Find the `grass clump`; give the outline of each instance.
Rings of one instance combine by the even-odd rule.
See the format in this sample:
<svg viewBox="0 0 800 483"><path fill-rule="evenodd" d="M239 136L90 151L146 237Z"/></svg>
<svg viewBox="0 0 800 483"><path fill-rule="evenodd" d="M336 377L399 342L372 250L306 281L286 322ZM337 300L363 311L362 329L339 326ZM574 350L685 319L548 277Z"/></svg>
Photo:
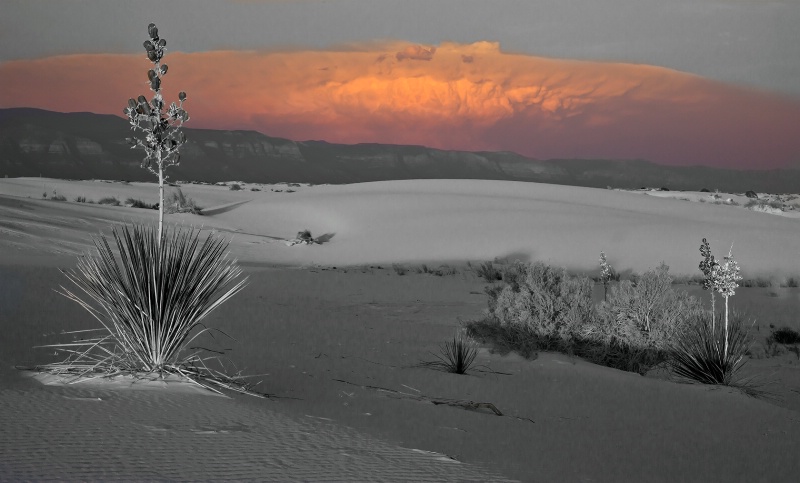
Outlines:
<svg viewBox="0 0 800 483"><path fill-rule="evenodd" d="M210 234L202 240L199 231L178 229L166 230L160 244L156 228L134 225L113 228L114 250L105 235L94 238L97 256L86 255L79 258L77 268L63 272L70 282L78 288L75 292L62 286L60 293L84 308L101 324L104 335L94 338L71 343L50 345L70 354L65 361L36 367L53 374L97 377L159 375L175 374L214 390L213 385L245 392L251 392L241 378L228 376L223 371L210 368L209 363L219 357L200 357L206 349L189 346L201 335L210 331L202 323L203 319L245 286L246 278L241 278L241 268L225 254L228 243Z"/></svg>
<svg viewBox="0 0 800 483"><path fill-rule="evenodd" d="M87 200L85 196L78 196L74 198L74 202L85 203L87 202Z"/></svg>
<svg viewBox="0 0 800 483"><path fill-rule="evenodd" d="M157 207L157 205L150 204L146 203L139 199L129 198L125 202L125 204L131 207L136 208L149 209L153 209Z"/></svg>
<svg viewBox="0 0 800 483"><path fill-rule="evenodd" d="M203 209L199 207L192 198L185 196L180 188L178 188L170 193L164 200L165 205L164 208L164 212L169 214L176 213L187 213L201 215Z"/></svg>
<svg viewBox="0 0 800 483"><path fill-rule="evenodd" d="M104 197L100 199L97 203L103 205L120 206L121 204L120 200L115 197L111 196L113 197Z"/></svg>
<svg viewBox="0 0 800 483"><path fill-rule="evenodd" d="M431 353L438 360L421 362L420 365L422 366L457 374L466 374L473 365L478 353L478 346L465 334L461 332L454 336L452 342L446 342L440 345L440 354Z"/></svg>

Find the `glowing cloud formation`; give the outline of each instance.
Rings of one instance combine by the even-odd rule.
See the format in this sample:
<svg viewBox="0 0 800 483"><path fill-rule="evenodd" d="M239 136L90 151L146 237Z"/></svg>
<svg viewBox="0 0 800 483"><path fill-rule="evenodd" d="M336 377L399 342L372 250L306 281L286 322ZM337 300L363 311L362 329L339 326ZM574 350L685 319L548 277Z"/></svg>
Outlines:
<svg viewBox="0 0 800 483"><path fill-rule="evenodd" d="M352 45L340 50L268 52L218 51L188 54L172 52L165 58L171 69L164 81L167 100L175 98L179 89L189 93L188 108L192 115L191 128L249 129L297 140L317 139L345 143L371 142L425 145L444 149L513 151L537 158L639 158L667 164L698 164L746 168L780 167L800 162L800 101L735 87L667 69L644 65L558 60L503 52L497 43L423 45L388 43ZM87 111L120 114L127 98L147 93L146 58L128 55L79 55L0 63L0 107L30 106L61 111Z"/></svg>

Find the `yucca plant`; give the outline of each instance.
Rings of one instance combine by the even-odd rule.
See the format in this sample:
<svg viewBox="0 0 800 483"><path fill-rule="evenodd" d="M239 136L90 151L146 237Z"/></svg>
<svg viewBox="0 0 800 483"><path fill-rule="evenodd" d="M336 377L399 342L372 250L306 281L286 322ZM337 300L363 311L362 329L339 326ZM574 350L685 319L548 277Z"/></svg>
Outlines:
<svg viewBox="0 0 800 483"><path fill-rule="evenodd" d="M454 337L452 342L446 342L440 345L440 354L430 353L439 360L422 362L420 366L427 367L458 374L466 374L473 365L478 353L478 346L467 336L462 332L458 332Z"/></svg>
<svg viewBox="0 0 800 483"><path fill-rule="evenodd" d="M80 290L74 291L62 286L59 293L76 302L102 324L103 336L69 343L49 345L70 354L66 361L40 366L36 369L63 375L103 377L125 374L140 376L144 374L176 374L192 380L210 389L210 384L253 394L241 377L231 377L208 367L207 362L218 357L201 357L208 349L189 346L198 336L209 331L201 322L213 311L245 286L247 277L241 277L241 268L225 254L229 242L210 234L202 240L199 231L178 228L168 229L160 236L156 228L138 225L112 228L117 255L104 234L94 238L97 256L81 256L76 269L61 271Z"/></svg>

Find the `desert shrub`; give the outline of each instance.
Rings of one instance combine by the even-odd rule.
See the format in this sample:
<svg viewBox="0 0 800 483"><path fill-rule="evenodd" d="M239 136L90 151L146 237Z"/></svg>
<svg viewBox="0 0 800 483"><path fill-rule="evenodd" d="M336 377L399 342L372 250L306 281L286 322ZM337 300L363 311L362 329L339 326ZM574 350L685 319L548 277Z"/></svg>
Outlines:
<svg viewBox="0 0 800 483"><path fill-rule="evenodd" d="M148 204L139 199L128 198L125 202L125 204L130 206L134 208L153 209L155 205Z"/></svg>
<svg viewBox="0 0 800 483"><path fill-rule="evenodd" d="M120 202L118 198L111 196L113 197L104 197L99 200L98 199L98 204L106 205L119 206L120 206Z"/></svg>
<svg viewBox="0 0 800 483"><path fill-rule="evenodd" d="M206 316L245 286L246 278L240 279L241 269L226 256L227 241L210 235L201 241L199 231L175 229L166 231L162 240L155 228L136 225L111 228L116 248L112 249L105 236L101 235L94 240L98 256L79 257L78 268L62 272L78 289L79 296L63 286L60 293L83 307L103 326L104 336L55 346L71 355L63 362L39 366L40 370L58 374L77 375L100 373L105 375L155 373L162 375L172 373L200 382L246 391L246 386L240 379L228 377L208 367L206 362L217 357L201 358L202 350L189 346L200 335L210 330L201 323Z"/></svg>
<svg viewBox="0 0 800 483"><path fill-rule="evenodd" d="M672 339L686 329L688 321L704 313L701 304L683 291L674 291L667 265L662 265L630 280L625 280L611 290L607 301L595 307L592 301L592 281L584 276L570 277L564 268L554 268L539 262L532 264L518 262L505 268L502 275L503 283L489 285L485 289L488 296L488 314L484 319L467 323L467 328L473 337L489 339L503 350L516 350L528 358L540 351L556 351L583 358L591 362L622 370L644 374L669 359Z"/></svg>
<svg viewBox="0 0 800 483"><path fill-rule="evenodd" d="M85 196L78 196L74 198L74 200L75 202L84 203L87 201Z"/></svg>
<svg viewBox="0 0 800 483"><path fill-rule="evenodd" d="M658 350L666 350L670 341L678 334L683 331L688 320L703 313L702 305L693 297L689 296L686 292L674 290L668 266L662 263L659 267L646 272L634 282L626 280L612 287L608 301L600 304L595 322L584 327L582 336L609 344L616 341L638 348L651 347Z"/></svg>
<svg viewBox="0 0 800 483"><path fill-rule="evenodd" d="M768 288L772 286L772 282L770 279L763 277L758 277L754 279L749 279L743 280L741 285L744 287L751 287Z"/></svg>
<svg viewBox="0 0 800 483"><path fill-rule="evenodd" d="M746 208L752 208L757 207L764 208L768 207L780 210L784 209L783 208L783 203L779 201L775 200L757 199L750 199L745 205Z"/></svg>
<svg viewBox="0 0 800 483"><path fill-rule="evenodd" d="M55 194L49 198L53 201L66 201L67 199L65 196L57 194Z"/></svg>
<svg viewBox="0 0 800 483"><path fill-rule="evenodd" d="M519 325L538 338L569 338L578 327L594 317L594 307L592 301L592 282L586 277L570 277L565 268L552 267L540 262L529 264L517 262L505 268L502 279L507 283L498 289L486 291L491 295L495 295L496 299L490 305L491 315L501 325Z"/></svg>
<svg viewBox="0 0 800 483"><path fill-rule="evenodd" d="M261 191L261 189L253 187L252 188L251 186L250 191L252 191L256 192Z"/></svg>
<svg viewBox="0 0 800 483"><path fill-rule="evenodd" d="M187 213L201 215L202 213L201 209L192 198L185 196L180 188L171 192L164 200L165 204L164 209L164 213Z"/></svg>
<svg viewBox="0 0 800 483"><path fill-rule="evenodd" d="M420 363L421 366L428 367L456 374L465 374L473 365L478 353L478 346L471 340L469 336L463 333L458 333L454 337L452 342L446 342L440 345L440 354L430 353L438 360L432 361L424 361Z"/></svg>
<svg viewBox="0 0 800 483"><path fill-rule="evenodd" d="M445 264L432 271L432 274L436 276L451 276L456 274L457 272L456 268Z"/></svg>
<svg viewBox="0 0 800 483"><path fill-rule="evenodd" d="M692 319L684 331L677 335L672 344L672 353L669 363L673 373L683 380L704 384L737 386L754 393L755 389L737 376L746 361L744 356L749 352L750 340L742 317L734 313L728 325L727 353L725 349L725 332L721 314L717 323L711 324L708 315L700 315Z"/></svg>
<svg viewBox="0 0 800 483"><path fill-rule="evenodd" d="M234 191L238 191L242 189L242 188L239 184L235 183L234 183L229 186L230 191L231 190Z"/></svg>
<svg viewBox="0 0 800 483"><path fill-rule="evenodd" d="M487 261L479 265L475 270L475 272L478 276L483 278L487 282L491 283L502 280L502 272L496 268L495 268L493 262Z"/></svg>
<svg viewBox="0 0 800 483"><path fill-rule="evenodd" d="M392 266L396 274L401 276L406 274L407 270L405 266L395 263Z"/></svg>
<svg viewBox="0 0 800 483"><path fill-rule="evenodd" d="M800 343L800 333L789 327L783 327L778 329L773 330L770 339L776 343L781 344L796 344Z"/></svg>
<svg viewBox="0 0 800 483"><path fill-rule="evenodd" d="M797 277L788 277L785 283L786 288L787 287L794 288L800 286L800 282L799 282Z"/></svg>

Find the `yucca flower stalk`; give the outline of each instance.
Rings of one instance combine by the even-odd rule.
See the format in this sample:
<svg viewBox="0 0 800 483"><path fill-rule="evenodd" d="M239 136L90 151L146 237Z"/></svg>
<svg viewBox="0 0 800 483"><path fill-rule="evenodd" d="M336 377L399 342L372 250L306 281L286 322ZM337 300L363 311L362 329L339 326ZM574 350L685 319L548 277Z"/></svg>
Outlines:
<svg viewBox="0 0 800 483"><path fill-rule="evenodd" d="M183 108L183 104L186 99L186 92L179 92L179 103L171 103L164 113L165 104L161 92L161 79L168 71L168 65L161 63L166 47L166 40L160 37L156 25L152 23L148 26L149 39L143 43L149 61L153 62L153 68L147 72L149 89L155 94L149 102L142 94L136 99L131 98L123 111L130 121L132 131L143 131L145 138L127 138L127 142L132 145L132 149L143 148L146 155L141 165L157 176L159 181L159 241L162 237L163 231L165 169L170 166L178 165L180 161L179 149L187 140L181 129L184 122L189 120L188 114Z"/></svg>
<svg viewBox="0 0 800 483"><path fill-rule="evenodd" d="M729 298L735 295L735 290L738 286L738 281L742 279L739 273L740 269L732 254L732 249L733 245L731 245L728 256L724 257L725 263L717 267L712 273L715 290L722 295L725 300L725 352L727 355L728 341L729 311Z"/></svg>
<svg viewBox="0 0 800 483"><path fill-rule="evenodd" d="M601 279L603 283L604 287L604 301L608 301L607 300L608 283L614 278L614 270L607 261L605 253L601 251L599 262L600 262L601 272Z"/></svg>
<svg viewBox="0 0 800 483"><path fill-rule="evenodd" d="M706 238L702 238L702 243L700 248L700 252L703 257L703 259L698 266L704 275L702 286L704 290L710 290L711 300L711 320L712 330L714 329L716 316L715 315L715 272L719 266L714 257L711 253L710 246Z"/></svg>
<svg viewBox="0 0 800 483"><path fill-rule="evenodd" d="M97 256L81 256L76 269L61 270L78 290L74 291L62 286L59 292L85 309L103 326L104 336L70 343L49 345L70 354L66 361L38 367L48 372L78 376L100 376L156 374L160 376L171 373L186 377L207 387L202 381L248 393L240 379L209 369L206 362L209 358L200 357L202 349L187 354L188 347L198 336L209 331L201 322L214 310L245 287L247 277L241 278L241 268L225 252L229 242L210 234L201 241L200 232L190 229L174 228L159 236L153 227L125 225L111 229L117 250L112 249L107 238L102 234L94 239Z"/></svg>

